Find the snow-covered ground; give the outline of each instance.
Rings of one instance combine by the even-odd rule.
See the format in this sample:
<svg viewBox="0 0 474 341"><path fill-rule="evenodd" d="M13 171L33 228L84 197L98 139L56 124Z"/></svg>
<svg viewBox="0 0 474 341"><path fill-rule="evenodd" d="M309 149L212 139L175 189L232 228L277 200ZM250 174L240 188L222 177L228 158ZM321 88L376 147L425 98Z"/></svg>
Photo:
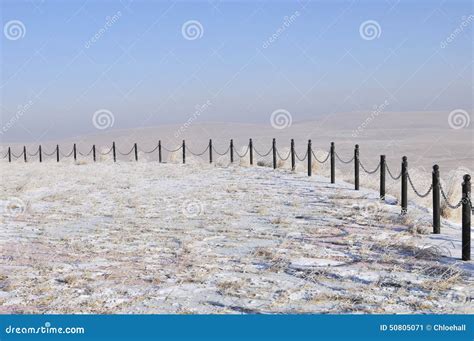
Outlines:
<svg viewBox="0 0 474 341"><path fill-rule="evenodd" d="M407 217L401 217L395 198L388 198L386 203L379 202L377 192L369 189L354 191L351 184L340 181L333 185L324 177L317 175L310 178L303 173L265 167L229 166L222 162L212 165L190 161L190 164L146 162L126 162L74 163L66 161L60 162L1 164L0 202L2 209L0 236L0 313L354 313L474 313L474 263L460 261L461 230L459 225L443 221L442 235L431 235L431 214L427 209L411 204Z"/></svg>

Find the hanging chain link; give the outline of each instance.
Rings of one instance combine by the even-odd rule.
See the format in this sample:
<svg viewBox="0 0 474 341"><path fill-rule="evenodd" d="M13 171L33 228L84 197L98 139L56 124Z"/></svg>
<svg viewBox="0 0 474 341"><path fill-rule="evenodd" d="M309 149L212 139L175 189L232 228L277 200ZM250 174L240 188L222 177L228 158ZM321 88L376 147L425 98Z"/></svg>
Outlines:
<svg viewBox="0 0 474 341"><path fill-rule="evenodd" d="M269 155L272 151L273 147L271 147L269 151L265 154L261 154L257 151L258 150L254 148L255 153L259 156L261 157L265 157Z"/></svg>
<svg viewBox="0 0 474 341"><path fill-rule="evenodd" d="M157 144L156 147L154 147L151 151L147 151L143 150L140 148L138 148L139 151L144 153L146 154L150 154L154 152L159 148L159 144Z"/></svg>
<svg viewBox="0 0 474 341"><path fill-rule="evenodd" d="M322 164L326 162L329 158L330 157L330 153L329 151L326 157L323 161L319 160L315 153L314 152L313 150L312 153L312 154L316 161Z"/></svg>
<svg viewBox="0 0 474 341"><path fill-rule="evenodd" d="M380 169L381 163L379 162L376 168L372 171L368 171L364 166L360 160L359 159L359 164L362 169L368 174L373 174L375 173Z"/></svg>
<svg viewBox="0 0 474 341"><path fill-rule="evenodd" d="M245 157L249 151L250 149L249 145L247 145L247 149L246 150L242 155L240 154L239 153L235 147L234 146L234 150L238 157L239 156L241 158Z"/></svg>
<svg viewBox="0 0 474 341"><path fill-rule="evenodd" d="M433 188L433 185L431 184L428 190L428 191L423 194L420 193L415 187L413 183L409 173L407 173L407 176L411 187L415 193L418 197L423 198L427 197L431 192Z"/></svg>
<svg viewBox="0 0 474 341"><path fill-rule="evenodd" d="M56 153L56 149L51 153L47 153L46 151L42 151L43 154L47 156L51 156L55 154Z"/></svg>
<svg viewBox="0 0 474 341"><path fill-rule="evenodd" d="M131 154L134 150L135 146L134 148L134 145L128 153L122 153L117 147L117 151L120 155L124 156L127 156Z"/></svg>
<svg viewBox="0 0 474 341"><path fill-rule="evenodd" d="M283 161L284 161L288 160L291 154L291 150L286 157L286 158L281 157L280 153L279 152L278 148L277 147L276 151L279 158Z"/></svg>
<svg viewBox="0 0 474 341"><path fill-rule="evenodd" d="M308 150L306 150L306 152L303 158L300 158L295 150L295 155L298 160L302 162L303 161L307 158L308 154Z"/></svg>
<svg viewBox="0 0 474 341"><path fill-rule="evenodd" d="M163 146L161 147L166 151L172 153L176 152L182 149L182 145L181 145L175 149L170 150Z"/></svg>
<svg viewBox="0 0 474 341"><path fill-rule="evenodd" d="M29 153L27 154L32 157L38 155L39 153L39 147L38 150L34 153L33 154Z"/></svg>
<svg viewBox="0 0 474 341"><path fill-rule="evenodd" d="M208 144L206 148L203 152L199 153L195 153L190 150L189 147L186 146L186 148L192 155L197 156L201 156L206 153L209 149L209 145Z"/></svg>
<svg viewBox="0 0 474 341"><path fill-rule="evenodd" d="M455 205L449 202L448 198L440 182L440 191L445 202L448 207L452 209L458 209L463 203L463 199L459 199L461 200ZM469 200L469 203L472 210L472 206L471 204Z"/></svg>
<svg viewBox="0 0 474 341"><path fill-rule="evenodd" d="M63 157L69 158L67 157L69 157L73 154L74 150L73 148L70 153L66 155L64 154L60 151L60 155Z"/></svg>
<svg viewBox="0 0 474 341"><path fill-rule="evenodd" d="M350 160L346 161L345 161L341 158L339 156L336 151L335 154L338 160L343 163L346 164L350 163L354 160L355 156L353 156Z"/></svg>
<svg viewBox="0 0 474 341"><path fill-rule="evenodd" d="M113 146L109 149L110 150L104 153L100 152L101 155L106 155L112 152L113 148Z"/></svg>
<svg viewBox="0 0 474 341"><path fill-rule="evenodd" d="M3 159L5 159L8 155L9 154L8 151L7 152L2 158Z"/></svg>
<svg viewBox="0 0 474 341"><path fill-rule="evenodd" d="M78 151L78 154L82 156L89 156L92 152L94 147L91 147L90 151L86 154L82 153L83 152Z"/></svg>
<svg viewBox="0 0 474 341"><path fill-rule="evenodd" d="M401 177L402 173L402 171L400 171L400 174L398 176L394 177L390 170L390 169L388 165L389 164L386 164L386 168L389 175L393 180L397 180Z"/></svg>
<svg viewBox="0 0 474 341"><path fill-rule="evenodd" d="M18 156L13 153L14 152L11 153L14 158L17 159L23 156L24 152L22 151Z"/></svg>
<svg viewBox="0 0 474 341"><path fill-rule="evenodd" d="M215 153L221 156L223 156L227 154L230 150L230 145L228 148L224 153L221 153L216 150L214 146L212 148Z"/></svg>

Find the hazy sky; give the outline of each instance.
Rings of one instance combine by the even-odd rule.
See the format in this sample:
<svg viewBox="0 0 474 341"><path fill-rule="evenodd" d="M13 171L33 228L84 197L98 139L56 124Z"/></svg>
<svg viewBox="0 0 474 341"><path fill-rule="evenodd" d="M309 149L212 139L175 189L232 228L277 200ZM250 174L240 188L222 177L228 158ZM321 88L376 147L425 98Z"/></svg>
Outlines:
<svg viewBox="0 0 474 341"><path fill-rule="evenodd" d="M99 132L93 119L96 112L106 110L113 116L113 129L184 122L193 117L201 122L210 121L255 122L269 123L270 115L277 109L286 109L295 121L314 119L331 113L369 110L388 101L388 111L449 111L460 108L472 112L473 102L473 10L471 1L338 1L298 2L204 1L200 2L128 1L16 1L1 1L1 120L0 140L5 141L37 140Z"/></svg>

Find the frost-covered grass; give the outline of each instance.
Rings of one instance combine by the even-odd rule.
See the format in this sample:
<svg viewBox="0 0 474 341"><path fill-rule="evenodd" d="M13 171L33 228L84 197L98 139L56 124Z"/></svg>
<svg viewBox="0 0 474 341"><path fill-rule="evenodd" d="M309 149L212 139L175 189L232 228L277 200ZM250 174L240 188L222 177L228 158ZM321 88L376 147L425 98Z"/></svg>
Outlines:
<svg viewBox="0 0 474 341"><path fill-rule="evenodd" d="M224 158L216 160L216 166L195 162L189 157L189 164L159 164L155 162L81 163L1 164L0 198L3 209L0 239L0 313L321 313L411 313L473 313L473 262L460 262L460 226L444 221L441 236L430 235L430 212L421 206L411 205L409 215L401 218L395 198L388 197L386 204L379 202L377 193L369 189L354 191L350 183L340 182L333 185L325 178L317 175L310 178L283 168L276 171L266 167L247 167L246 163L229 167ZM179 159L180 154L170 157L171 161Z"/></svg>

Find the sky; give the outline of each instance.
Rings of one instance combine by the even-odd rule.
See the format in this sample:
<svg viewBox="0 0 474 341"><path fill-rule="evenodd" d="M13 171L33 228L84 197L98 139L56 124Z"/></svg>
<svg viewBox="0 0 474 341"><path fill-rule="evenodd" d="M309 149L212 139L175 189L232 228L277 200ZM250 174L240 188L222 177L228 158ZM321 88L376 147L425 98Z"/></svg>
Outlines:
<svg viewBox="0 0 474 341"><path fill-rule="evenodd" d="M370 110L387 102L389 111L450 111L460 109L473 112L473 39L474 13L471 1L231 1L97 1L1 0L1 7L1 108L0 142L35 141L94 133L106 129L120 129L182 123L194 119L201 121L268 123L273 112L282 110L290 114L293 121L317 120L329 114Z"/></svg>

